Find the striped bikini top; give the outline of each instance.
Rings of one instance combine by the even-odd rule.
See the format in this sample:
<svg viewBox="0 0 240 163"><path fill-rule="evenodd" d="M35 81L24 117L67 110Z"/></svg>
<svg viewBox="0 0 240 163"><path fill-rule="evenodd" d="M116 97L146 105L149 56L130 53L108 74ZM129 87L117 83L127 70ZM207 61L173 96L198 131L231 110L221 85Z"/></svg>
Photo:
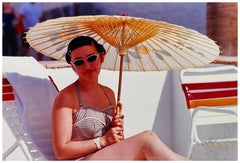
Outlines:
<svg viewBox="0 0 240 163"><path fill-rule="evenodd" d="M113 111L113 106L107 94L101 85L100 86L109 102L110 106L104 109L100 109L93 106L83 105L83 104L77 82L76 81L75 86L75 87L79 103L79 108L76 113L73 114L72 136L72 140L76 141L79 140L86 140L91 139L102 136L111 128L111 123L114 112Z"/></svg>

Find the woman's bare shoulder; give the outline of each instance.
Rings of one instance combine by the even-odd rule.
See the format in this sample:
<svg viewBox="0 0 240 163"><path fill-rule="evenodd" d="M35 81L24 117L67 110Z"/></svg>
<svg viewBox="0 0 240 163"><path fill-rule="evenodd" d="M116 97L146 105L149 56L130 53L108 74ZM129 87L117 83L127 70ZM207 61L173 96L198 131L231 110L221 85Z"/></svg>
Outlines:
<svg viewBox="0 0 240 163"><path fill-rule="evenodd" d="M78 101L76 97L76 93L75 89L74 84L70 84L70 85L61 90L57 96L54 103L55 108L59 108L66 107L74 108L74 106L78 104Z"/></svg>

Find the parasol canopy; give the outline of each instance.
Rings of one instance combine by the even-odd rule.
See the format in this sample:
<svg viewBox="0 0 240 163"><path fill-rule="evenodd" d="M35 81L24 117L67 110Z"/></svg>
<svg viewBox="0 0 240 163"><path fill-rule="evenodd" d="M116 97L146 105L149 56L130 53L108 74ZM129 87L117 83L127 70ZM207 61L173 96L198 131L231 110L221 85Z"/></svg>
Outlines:
<svg viewBox="0 0 240 163"><path fill-rule="evenodd" d="M98 15L96 16L85 16L65 17L47 20L47 21L37 24L28 31L26 37L31 47L43 54L58 60L63 60L67 51L68 43L74 38L78 36L89 36L93 38L98 42L103 45L106 50L106 55L101 68L115 71L119 70L119 85L118 102L120 98L122 71L161 71L176 70L188 68L199 67L210 63L216 59L220 52L218 47L215 42L206 36L194 30L165 22L135 17L125 16L118 16Z"/></svg>

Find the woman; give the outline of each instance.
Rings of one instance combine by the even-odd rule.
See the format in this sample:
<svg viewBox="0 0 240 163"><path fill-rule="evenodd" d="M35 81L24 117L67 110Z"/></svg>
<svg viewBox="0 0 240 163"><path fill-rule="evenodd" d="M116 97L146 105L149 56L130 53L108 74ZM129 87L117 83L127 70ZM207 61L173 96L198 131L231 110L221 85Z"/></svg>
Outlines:
<svg viewBox="0 0 240 163"><path fill-rule="evenodd" d="M98 83L98 76L100 72L101 66L104 60L105 50L102 45L98 44L94 39L90 37L81 36L72 40L69 44L66 56L66 61L71 65L73 69L79 77L77 81L63 89L56 98L53 108L52 114L53 136L53 146L56 157L61 160L66 159L95 160L184 160L187 159L173 152L158 138L156 134L151 131L147 131L126 139L124 137L123 117L121 112L121 104L116 104L114 92L109 88ZM118 114L116 110L118 105L120 109Z"/></svg>

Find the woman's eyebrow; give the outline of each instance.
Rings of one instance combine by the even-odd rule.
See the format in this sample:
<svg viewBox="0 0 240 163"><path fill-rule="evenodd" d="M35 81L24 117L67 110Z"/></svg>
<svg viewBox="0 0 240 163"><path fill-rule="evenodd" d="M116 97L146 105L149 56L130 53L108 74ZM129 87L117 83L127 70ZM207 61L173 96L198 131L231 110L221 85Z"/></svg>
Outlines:
<svg viewBox="0 0 240 163"><path fill-rule="evenodd" d="M98 51L97 53L95 52L88 54L87 57L94 54L98 54Z"/></svg>
<svg viewBox="0 0 240 163"><path fill-rule="evenodd" d="M89 54L85 57L87 57L94 54L99 54L95 52ZM81 57L77 57L73 60L82 59L84 58Z"/></svg>
<svg viewBox="0 0 240 163"><path fill-rule="evenodd" d="M80 59L84 60L83 59L82 57L76 57L78 58L74 58L73 61L75 61Z"/></svg>

